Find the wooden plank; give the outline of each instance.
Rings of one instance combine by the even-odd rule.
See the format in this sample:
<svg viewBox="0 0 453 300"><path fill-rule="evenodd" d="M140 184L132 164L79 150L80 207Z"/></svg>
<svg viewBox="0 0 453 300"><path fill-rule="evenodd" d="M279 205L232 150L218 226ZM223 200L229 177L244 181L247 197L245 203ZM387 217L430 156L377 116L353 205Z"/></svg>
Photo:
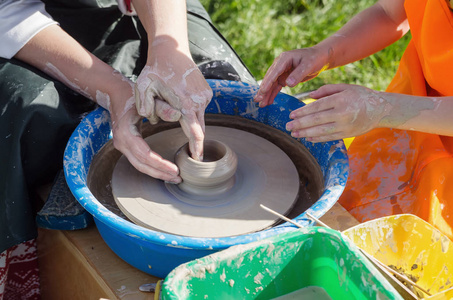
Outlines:
<svg viewBox="0 0 453 300"><path fill-rule="evenodd" d="M67 231L65 233L69 240L82 252L84 256L95 268L99 272L110 288L116 295L120 299L136 299L145 300L154 299L154 295L150 293L139 292L139 288L142 284L151 283L156 283L160 278L155 277L141 271L130 265L116 255L108 246L104 241L96 228L92 227L85 232L79 231Z"/></svg>
<svg viewBox="0 0 453 300"><path fill-rule="evenodd" d="M154 294L140 292L138 288L141 284L157 282L158 278L149 275L129 265L116 255L105 243L94 226L83 230L73 231L62 231L39 229L38 248L42 294L42 299L56 300L67 299L69 294L71 299L128 299L147 300L154 299Z"/></svg>
<svg viewBox="0 0 453 300"><path fill-rule="evenodd" d="M66 237L62 231L52 230L41 230L40 228L38 238L38 252L42 295L42 299L56 300L59 299L67 299L69 295L73 299L97 299L101 298L116 299L114 293L111 292L107 285L99 275L86 260L83 255Z"/></svg>
<svg viewBox="0 0 453 300"><path fill-rule="evenodd" d="M42 292L42 298L47 300L60 299L67 299L69 294L71 299L102 299L149 300L154 299L154 293L146 293L138 291L140 286L147 283L155 283L160 279L143 272L127 264L112 251L103 240L95 226L86 229L74 231L61 231L40 229L38 239L38 252L40 265ZM335 229L342 231L360 223L337 202L320 220Z"/></svg>
<svg viewBox="0 0 453 300"><path fill-rule="evenodd" d="M345 230L361 223L356 219L344 208L338 203L335 203L333 207L320 218L320 220L328 225L332 228L341 231Z"/></svg>

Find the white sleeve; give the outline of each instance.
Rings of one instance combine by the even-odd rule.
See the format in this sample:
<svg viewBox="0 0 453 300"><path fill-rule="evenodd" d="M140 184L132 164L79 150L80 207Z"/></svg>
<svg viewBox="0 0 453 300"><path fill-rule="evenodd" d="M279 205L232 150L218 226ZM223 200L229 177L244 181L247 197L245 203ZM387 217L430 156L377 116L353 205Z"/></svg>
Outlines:
<svg viewBox="0 0 453 300"><path fill-rule="evenodd" d="M135 9L132 4L131 1L128 1L128 2L130 6L131 7L127 7L126 2L126 0L117 0L119 10L124 14L129 16L133 16L137 15Z"/></svg>
<svg viewBox="0 0 453 300"><path fill-rule="evenodd" d="M52 18L45 10L44 4L38 0L0 0L0 57L10 59L33 37L44 28L57 23Z"/></svg>

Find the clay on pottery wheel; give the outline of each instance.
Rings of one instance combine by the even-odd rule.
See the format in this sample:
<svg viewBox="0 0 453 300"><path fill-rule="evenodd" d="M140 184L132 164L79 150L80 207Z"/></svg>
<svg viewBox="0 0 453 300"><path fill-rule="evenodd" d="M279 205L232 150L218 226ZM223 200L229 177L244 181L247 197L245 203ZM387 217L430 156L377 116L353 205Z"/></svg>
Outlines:
<svg viewBox="0 0 453 300"><path fill-rule="evenodd" d="M278 217L260 208L262 204L284 215L292 209L299 192L299 177L296 168L286 153L268 140L248 132L237 129L217 126L206 126L205 140L216 140L228 145L237 157L237 169L233 177L234 183L232 187L219 193L195 194L186 191L173 184L165 183L141 173L134 168L123 155L119 160L114 169L112 177L112 190L115 201L123 213L136 224L159 231L193 237L225 237L249 233L265 229L279 221ZM159 154L165 159L173 161L176 151L188 141L181 128L174 128L153 134L145 139L153 151Z"/></svg>
<svg viewBox="0 0 453 300"><path fill-rule="evenodd" d="M234 186L234 177L237 167L237 156L227 145L219 141L213 140L204 140L204 156L203 161L197 161L191 158L188 143L183 146L176 152L175 159L175 163L179 168L181 177L184 181L178 186L181 190L194 195L213 195L223 193Z"/></svg>

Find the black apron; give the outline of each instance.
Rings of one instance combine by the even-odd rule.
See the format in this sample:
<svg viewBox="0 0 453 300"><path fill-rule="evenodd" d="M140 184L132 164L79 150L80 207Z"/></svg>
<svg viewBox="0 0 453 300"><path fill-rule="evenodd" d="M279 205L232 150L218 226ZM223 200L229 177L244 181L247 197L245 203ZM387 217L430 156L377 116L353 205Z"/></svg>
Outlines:
<svg viewBox="0 0 453 300"><path fill-rule="evenodd" d="M0 252L37 236L35 221L34 192L38 186L52 181L55 175L62 167L64 149L71 134L85 114L94 109L97 105L36 69L15 59L0 59ZM147 45L146 34L137 17L125 16L119 11L115 1L101 0L45 0L46 9L61 27L92 53L128 77L133 79L137 77L146 62ZM238 80L250 83L256 83L253 77L228 43L214 27L207 13L197 0L187 0L187 6L190 49L194 60L207 79L217 79Z"/></svg>

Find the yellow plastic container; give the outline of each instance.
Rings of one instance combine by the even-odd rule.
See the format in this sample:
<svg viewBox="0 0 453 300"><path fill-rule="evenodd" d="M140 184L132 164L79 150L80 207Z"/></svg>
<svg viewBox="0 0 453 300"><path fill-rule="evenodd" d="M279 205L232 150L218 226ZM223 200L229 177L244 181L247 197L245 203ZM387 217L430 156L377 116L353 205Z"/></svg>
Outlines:
<svg viewBox="0 0 453 300"><path fill-rule="evenodd" d="M447 290L437 294L427 298L425 299L429 300L449 300L453 299L453 288L451 288Z"/></svg>
<svg viewBox="0 0 453 300"><path fill-rule="evenodd" d="M432 299L453 299L453 256L453 244L445 235L417 216L406 214L401 214L377 219L360 224L343 232L355 244L383 263L399 271L432 294Z"/></svg>

